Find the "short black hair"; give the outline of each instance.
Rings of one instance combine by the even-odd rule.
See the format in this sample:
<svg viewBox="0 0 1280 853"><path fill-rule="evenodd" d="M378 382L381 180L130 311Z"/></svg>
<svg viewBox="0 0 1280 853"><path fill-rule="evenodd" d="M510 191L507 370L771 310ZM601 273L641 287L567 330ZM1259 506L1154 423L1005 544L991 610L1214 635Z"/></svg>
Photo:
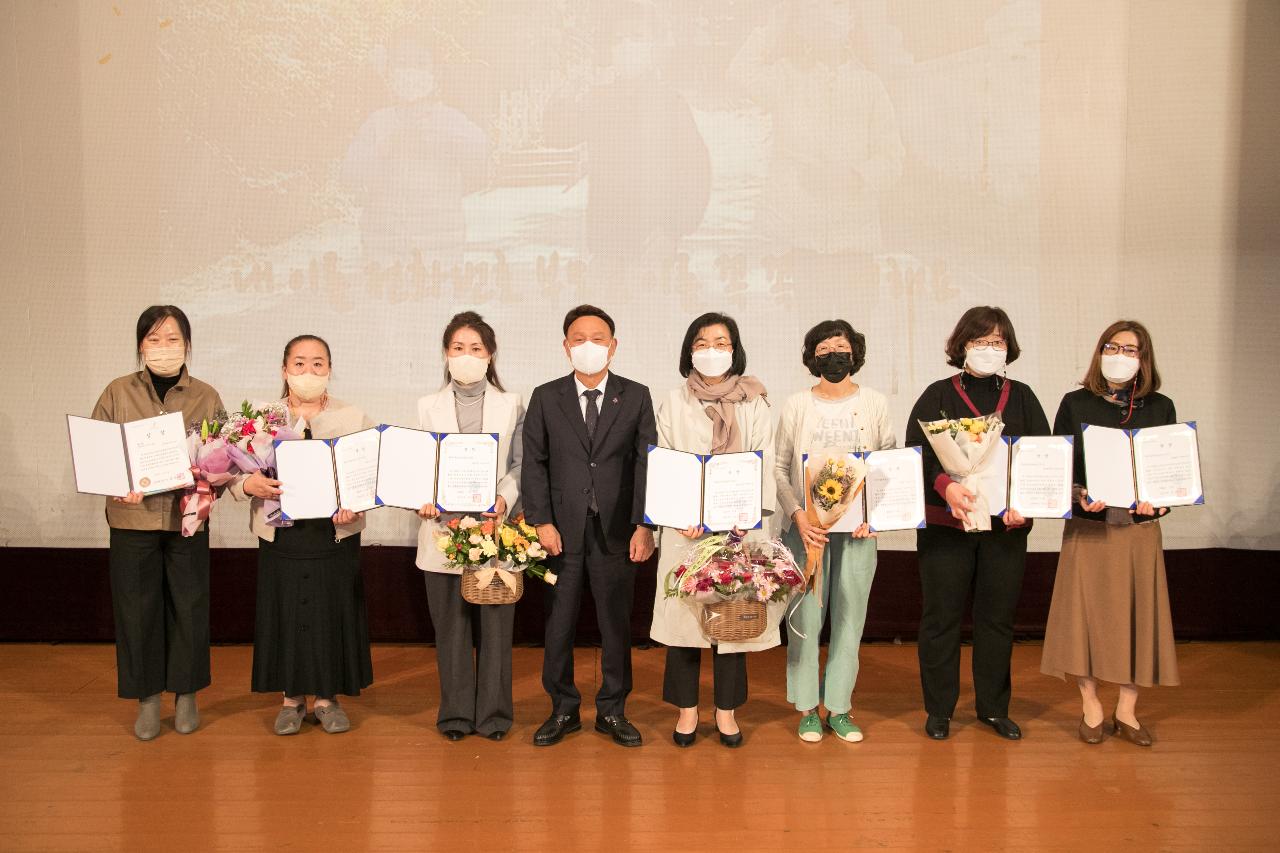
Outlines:
<svg viewBox="0 0 1280 853"><path fill-rule="evenodd" d="M802 351L802 362L812 375L816 377L822 375L817 365L816 348L820 343L833 337L843 337L849 342L852 353L852 368L850 375L856 374L865 364L866 350L865 336L854 329L850 323L842 319L821 321L807 332L804 339Z"/></svg>
<svg viewBox="0 0 1280 853"><path fill-rule="evenodd" d="M589 304L584 304L571 309L565 316L563 324L563 333L566 337L570 327L576 320L586 316L598 317L607 324L611 336L615 335L615 322L604 310Z"/></svg>
<svg viewBox="0 0 1280 853"><path fill-rule="evenodd" d="M739 329L735 320L726 314L715 312L708 312L695 319L688 328L684 338L679 360L679 371L682 377L688 377L693 368L692 357L692 346L700 331L709 326L720 324L726 327L733 346L733 360L726 375L739 376L745 373L747 362L745 351L741 343Z"/></svg>
<svg viewBox="0 0 1280 853"><path fill-rule="evenodd" d="M1002 308L991 306L976 306L969 309L963 314L945 345L948 365L963 369L966 355L965 345L970 341L980 339L992 332L997 331L1004 337L1007 347L1006 363L1012 363L1020 356L1020 349L1009 315Z"/></svg>
<svg viewBox="0 0 1280 853"><path fill-rule="evenodd" d="M181 309L173 305L152 305L144 310L139 317L136 326L136 348L140 353L141 345L149 333L168 318L173 318L177 324L182 335L187 350L190 350L192 341L191 326L188 318Z"/></svg>

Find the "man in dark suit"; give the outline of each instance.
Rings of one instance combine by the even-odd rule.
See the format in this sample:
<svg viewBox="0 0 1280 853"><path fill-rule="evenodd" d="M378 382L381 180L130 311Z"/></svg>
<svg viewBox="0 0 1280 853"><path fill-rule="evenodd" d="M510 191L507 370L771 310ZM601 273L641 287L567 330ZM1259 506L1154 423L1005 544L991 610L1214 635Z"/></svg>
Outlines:
<svg viewBox="0 0 1280 853"><path fill-rule="evenodd" d="M648 446L656 443L656 426L649 388L607 371L617 346L614 321L601 309L586 304L569 311L564 321L564 347L574 372L533 390L524 422L521 494L526 520L537 527L539 538L551 556L559 581L549 588L542 684L554 702L551 715L535 734L534 745L549 746L581 727L579 712L581 696L574 683L573 648L583 586L590 584L602 638L602 683L596 698L596 730L608 734L622 746L640 746L642 737L625 716L625 700L631 688L630 620L634 588L634 564L644 563L654 553L653 531L642 523Z"/></svg>

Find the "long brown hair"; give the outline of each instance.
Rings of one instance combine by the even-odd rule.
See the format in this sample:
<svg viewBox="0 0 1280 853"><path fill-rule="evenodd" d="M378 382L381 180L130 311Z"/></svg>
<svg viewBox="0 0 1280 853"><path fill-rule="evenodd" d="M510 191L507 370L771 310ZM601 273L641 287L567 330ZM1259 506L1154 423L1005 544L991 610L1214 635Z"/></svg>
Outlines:
<svg viewBox="0 0 1280 853"><path fill-rule="evenodd" d="M455 333L461 329L468 328L476 332L479 336L483 345L489 353L489 362L486 373L487 382L499 391L506 391L499 379L496 367L497 351L496 332L477 312L465 311L455 315L445 327L442 337L442 350L447 353ZM446 362L444 368L444 381L447 386L451 379L446 356Z"/></svg>
<svg viewBox="0 0 1280 853"><path fill-rule="evenodd" d="M1113 323L1104 330L1095 346L1089 366L1081 384L1093 393L1106 396L1111 394L1110 386L1101 371L1102 347L1116 335L1126 331L1131 332L1138 338L1139 356L1139 369L1135 379L1133 398L1137 399L1159 390L1161 381L1156 365L1151 335L1143 324L1134 320L1121 320Z"/></svg>
<svg viewBox="0 0 1280 853"><path fill-rule="evenodd" d="M330 370L332 370L332 360L330 348L327 342L322 338L318 336L310 334L304 334L293 337L286 345L282 357L282 367L287 367L289 356L292 349L295 345L305 341L314 341L322 345L326 353L326 357L330 364ZM287 379L283 384L281 395L282 399L288 396L289 390Z"/></svg>

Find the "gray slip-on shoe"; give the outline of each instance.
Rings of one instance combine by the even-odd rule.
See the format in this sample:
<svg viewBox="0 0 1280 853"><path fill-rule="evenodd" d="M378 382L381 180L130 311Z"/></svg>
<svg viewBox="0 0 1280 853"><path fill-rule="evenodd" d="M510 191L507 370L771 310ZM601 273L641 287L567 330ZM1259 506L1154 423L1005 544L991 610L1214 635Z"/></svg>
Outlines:
<svg viewBox="0 0 1280 853"><path fill-rule="evenodd" d="M276 735L293 735L299 732L306 713L305 703L297 706L282 705L275 721L273 729Z"/></svg>
<svg viewBox="0 0 1280 853"><path fill-rule="evenodd" d="M335 701L330 704L314 707L313 712L325 732L331 734L345 732L350 728L350 722L345 712Z"/></svg>
<svg viewBox="0 0 1280 853"><path fill-rule="evenodd" d="M196 701L196 694L194 693L176 694L175 730L181 734L189 734L193 732L199 727L200 719Z"/></svg>
<svg viewBox="0 0 1280 853"><path fill-rule="evenodd" d="M155 694L149 697L138 700L139 704L138 713L134 728L135 736L142 741L148 741L157 737L161 729L160 717L161 705L161 694Z"/></svg>

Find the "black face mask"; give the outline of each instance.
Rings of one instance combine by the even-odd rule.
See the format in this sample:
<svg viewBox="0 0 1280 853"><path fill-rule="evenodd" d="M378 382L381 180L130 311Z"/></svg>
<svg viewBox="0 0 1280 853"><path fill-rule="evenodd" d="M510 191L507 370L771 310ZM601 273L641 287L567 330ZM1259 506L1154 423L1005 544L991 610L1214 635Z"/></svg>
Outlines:
<svg viewBox="0 0 1280 853"><path fill-rule="evenodd" d="M816 357L815 362L819 372L823 378L833 383L841 382L852 373L853 367L852 354L847 352L833 352Z"/></svg>

